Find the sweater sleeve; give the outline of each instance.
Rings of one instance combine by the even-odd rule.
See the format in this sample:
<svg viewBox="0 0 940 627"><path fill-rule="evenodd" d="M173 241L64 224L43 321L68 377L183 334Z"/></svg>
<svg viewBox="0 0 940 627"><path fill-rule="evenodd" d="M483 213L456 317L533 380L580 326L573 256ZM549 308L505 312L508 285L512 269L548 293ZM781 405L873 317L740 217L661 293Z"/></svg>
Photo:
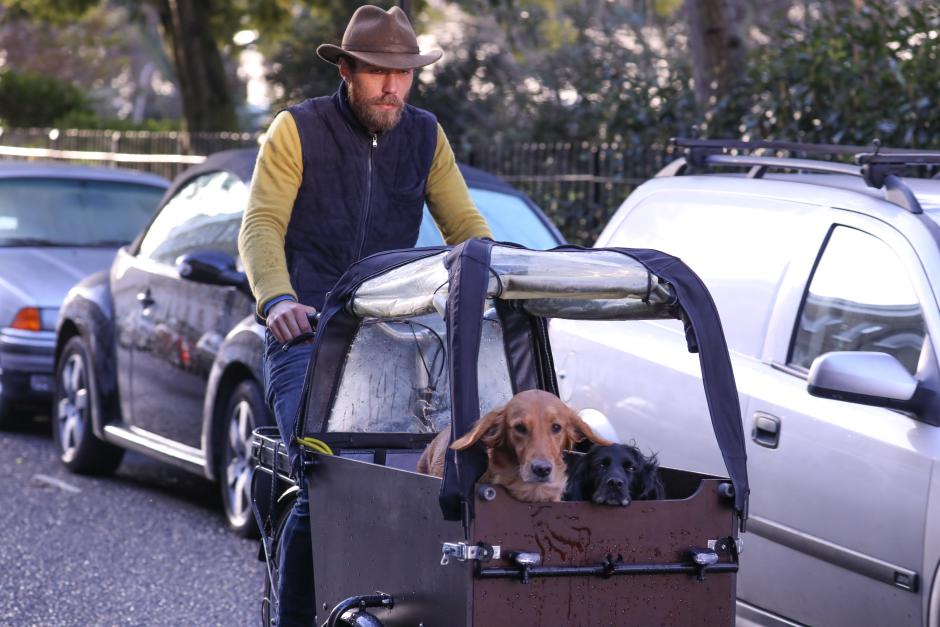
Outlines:
<svg viewBox="0 0 940 627"><path fill-rule="evenodd" d="M492 239L492 234L485 220L470 197L468 188L457 166L454 154L442 128L438 123L438 133L436 149L426 185L426 199L430 212L447 244L458 244L468 239L488 237Z"/></svg>
<svg viewBox="0 0 940 627"><path fill-rule="evenodd" d="M283 295L296 296L290 282L285 253L285 237L293 206L302 179L303 165L299 134L290 112L282 111L274 119L259 151L250 187L248 203L244 214L238 241L239 251L257 306L258 315L262 315L265 304L273 298Z"/></svg>

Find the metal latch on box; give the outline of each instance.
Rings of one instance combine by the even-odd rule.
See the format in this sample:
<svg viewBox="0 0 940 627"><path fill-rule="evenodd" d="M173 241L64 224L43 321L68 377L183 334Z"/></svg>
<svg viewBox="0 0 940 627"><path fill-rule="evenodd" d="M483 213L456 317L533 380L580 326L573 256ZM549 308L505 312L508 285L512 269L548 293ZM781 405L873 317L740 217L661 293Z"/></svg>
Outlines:
<svg viewBox="0 0 940 627"><path fill-rule="evenodd" d="M441 565L447 565L452 558L462 562L470 560L476 560L480 562L486 562L491 560L500 558L500 546L494 546L481 542L474 544L469 544L465 542L444 542L442 546L442 554Z"/></svg>

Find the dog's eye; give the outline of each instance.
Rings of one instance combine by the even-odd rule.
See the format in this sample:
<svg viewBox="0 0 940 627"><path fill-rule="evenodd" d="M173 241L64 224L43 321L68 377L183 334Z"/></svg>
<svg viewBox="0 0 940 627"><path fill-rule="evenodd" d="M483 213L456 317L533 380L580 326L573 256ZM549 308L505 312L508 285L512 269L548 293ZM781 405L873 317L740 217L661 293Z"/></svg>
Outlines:
<svg viewBox="0 0 940 627"><path fill-rule="evenodd" d="M635 469L632 463L628 462L624 462L623 466L625 470L631 471Z"/></svg>
<svg viewBox="0 0 940 627"><path fill-rule="evenodd" d="M528 430L527 431L527 427L523 424L518 424L513 427L515 431L521 434L526 434Z"/></svg>
<svg viewBox="0 0 940 627"><path fill-rule="evenodd" d="M556 423L552 424L551 429L552 433L559 433L562 429L561 425L560 425Z"/></svg>
<svg viewBox="0 0 940 627"><path fill-rule="evenodd" d="M610 460L608 459L604 459L599 462L599 466L602 468L607 468L610 464Z"/></svg>

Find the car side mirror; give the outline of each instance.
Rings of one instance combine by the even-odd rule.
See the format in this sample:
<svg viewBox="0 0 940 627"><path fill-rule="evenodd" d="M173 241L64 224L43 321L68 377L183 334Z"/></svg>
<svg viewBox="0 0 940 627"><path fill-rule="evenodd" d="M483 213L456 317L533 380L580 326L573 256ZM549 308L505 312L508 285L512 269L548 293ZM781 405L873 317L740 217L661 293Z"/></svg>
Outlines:
<svg viewBox="0 0 940 627"><path fill-rule="evenodd" d="M918 382L894 356L881 352L845 351L822 354L814 360L809 371L807 389L810 394L814 396L873 406L913 411Z"/></svg>
<svg viewBox="0 0 940 627"><path fill-rule="evenodd" d="M236 287L246 292L250 293L246 274L237 269L234 257L222 251L214 250L199 250L181 256L177 261L177 269L181 278L194 282L215 285Z"/></svg>

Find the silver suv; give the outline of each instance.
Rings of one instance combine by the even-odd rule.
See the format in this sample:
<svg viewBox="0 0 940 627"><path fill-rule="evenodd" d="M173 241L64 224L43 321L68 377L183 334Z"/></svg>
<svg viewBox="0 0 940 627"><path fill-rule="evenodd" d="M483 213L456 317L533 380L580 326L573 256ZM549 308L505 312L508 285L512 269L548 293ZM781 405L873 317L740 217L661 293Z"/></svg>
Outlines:
<svg viewBox="0 0 940 627"><path fill-rule="evenodd" d="M940 154L855 154L854 165L819 157L834 147L714 141L679 142L685 154L631 194L604 230L596 245L661 249L679 257L698 273L716 301L731 353L743 413L751 487L750 514L738 582L738 623L772 625L938 625L940 610L940 306L940 181L908 176L935 173ZM657 453L665 465L715 474L724 468L718 449L704 436L709 422L696 356L688 353L681 324L671 320L593 325L555 319L551 336L563 397L577 407L593 407L606 414L620 439ZM781 156L798 152L813 158Z"/></svg>

